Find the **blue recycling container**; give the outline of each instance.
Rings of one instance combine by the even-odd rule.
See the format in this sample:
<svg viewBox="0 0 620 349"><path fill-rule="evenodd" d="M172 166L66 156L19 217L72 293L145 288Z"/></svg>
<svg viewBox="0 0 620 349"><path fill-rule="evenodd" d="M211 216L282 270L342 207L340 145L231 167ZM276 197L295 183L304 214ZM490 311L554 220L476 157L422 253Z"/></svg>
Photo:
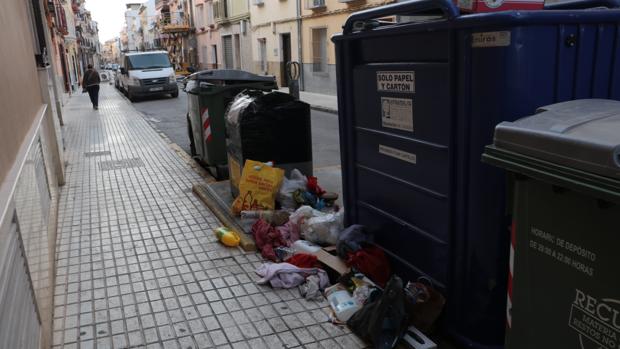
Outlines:
<svg viewBox="0 0 620 349"><path fill-rule="evenodd" d="M567 2L548 6L541 11L510 11L485 14L461 15L450 0L419 0L389 5L356 13L350 16L343 28L343 33L335 36L340 131L344 201L347 224L364 224L376 233L376 241L391 258L398 273L410 279L423 275L431 277L447 298L446 312L442 320L442 329L467 348L500 348L503 344L506 323L510 214L506 208L505 178L501 171L481 162L484 145L492 143L495 124L533 114L537 107L574 99L593 98L620 99L620 12L617 1ZM408 22L379 20L391 16L412 21Z"/></svg>

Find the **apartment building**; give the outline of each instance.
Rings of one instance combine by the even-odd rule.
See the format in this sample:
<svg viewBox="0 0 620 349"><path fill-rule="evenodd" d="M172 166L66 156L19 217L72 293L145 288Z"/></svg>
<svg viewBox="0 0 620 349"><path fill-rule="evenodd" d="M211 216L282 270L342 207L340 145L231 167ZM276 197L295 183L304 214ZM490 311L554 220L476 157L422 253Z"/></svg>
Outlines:
<svg viewBox="0 0 620 349"><path fill-rule="evenodd" d="M155 41L157 33L155 28L156 22L156 17L155 0L148 0L141 5L138 11L139 16L140 20L140 26L138 30L140 38L139 50L151 50L157 48Z"/></svg>
<svg viewBox="0 0 620 349"><path fill-rule="evenodd" d="M302 17L303 87L305 91L331 94L336 95L335 47L330 39L333 35L342 31L342 26L350 14L354 12L395 2L394 0L297 0L303 2Z"/></svg>
<svg viewBox="0 0 620 349"><path fill-rule="evenodd" d="M177 70L187 69L188 67L196 65L197 56L195 48L196 45L193 33L194 29L192 12L193 12L192 0L157 0L156 3L157 22L156 27L159 47L168 51L171 62Z"/></svg>
<svg viewBox="0 0 620 349"><path fill-rule="evenodd" d="M133 51L138 50L142 40L141 39L139 31L141 27L140 20L140 16L139 12L142 4L138 3L127 3L126 6L125 16L126 42L126 47L124 47L124 50Z"/></svg>
<svg viewBox="0 0 620 349"><path fill-rule="evenodd" d="M64 10L63 4L52 1L32 0L5 0L0 2L0 40L6 48L0 54L0 65L6 68L0 71L3 83L8 87L0 95L0 103L3 107L0 120L0 226L0 291L2 298L0 317L0 336L3 348L46 348L51 346L52 314L54 283L54 248L56 229L58 186L64 184L64 171L62 138L60 134L60 109L56 102L63 91L56 84L56 77L66 73L54 71L66 65L55 61L65 49L63 35L68 34L66 17L72 14ZM52 31L56 38L52 42Z"/></svg>
<svg viewBox="0 0 620 349"><path fill-rule="evenodd" d="M218 29L219 25L215 20L213 0L195 0L193 13L194 19L196 42L196 47L198 58L197 69L223 69L221 43L221 37Z"/></svg>
<svg viewBox="0 0 620 349"><path fill-rule="evenodd" d="M300 2L295 0L280 1L258 0L251 0L250 9L252 27L251 28L253 48L252 53L252 69L253 73L272 75L276 76L279 86L289 86L286 72L286 63L299 60L301 49L300 32L301 34Z"/></svg>
<svg viewBox="0 0 620 349"><path fill-rule="evenodd" d="M227 69L239 69L248 71L252 71L252 36L250 30L250 17L249 4L248 0L215 0L213 3L215 22L218 26L218 29L221 39L222 62L221 67Z"/></svg>

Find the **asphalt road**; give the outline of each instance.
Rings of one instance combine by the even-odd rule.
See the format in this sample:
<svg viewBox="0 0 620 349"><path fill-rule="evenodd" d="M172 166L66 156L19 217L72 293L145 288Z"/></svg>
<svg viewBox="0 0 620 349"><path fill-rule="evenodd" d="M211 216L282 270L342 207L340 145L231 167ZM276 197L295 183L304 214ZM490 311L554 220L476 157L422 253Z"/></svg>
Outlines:
<svg viewBox="0 0 620 349"><path fill-rule="evenodd" d="M133 103L134 107L143 114L146 120L155 128L166 135L171 141L177 144L189 154L189 140L187 134L187 125L186 121L187 107L187 94L181 90L177 99L169 96L152 97L140 99ZM340 165L339 139L338 124L338 115L312 110L313 159L315 168L322 168L331 166Z"/></svg>

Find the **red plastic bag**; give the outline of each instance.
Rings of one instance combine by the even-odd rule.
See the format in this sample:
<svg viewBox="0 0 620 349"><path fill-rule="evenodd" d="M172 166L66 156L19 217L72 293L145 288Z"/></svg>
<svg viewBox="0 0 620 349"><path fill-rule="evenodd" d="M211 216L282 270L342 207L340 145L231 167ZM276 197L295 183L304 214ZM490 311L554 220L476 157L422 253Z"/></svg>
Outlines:
<svg viewBox="0 0 620 349"><path fill-rule="evenodd" d="M374 246L369 246L349 254L349 257L346 263L347 265L356 269L365 275L380 286L385 288L385 285L389 279L391 274L391 270L388 259L381 248Z"/></svg>

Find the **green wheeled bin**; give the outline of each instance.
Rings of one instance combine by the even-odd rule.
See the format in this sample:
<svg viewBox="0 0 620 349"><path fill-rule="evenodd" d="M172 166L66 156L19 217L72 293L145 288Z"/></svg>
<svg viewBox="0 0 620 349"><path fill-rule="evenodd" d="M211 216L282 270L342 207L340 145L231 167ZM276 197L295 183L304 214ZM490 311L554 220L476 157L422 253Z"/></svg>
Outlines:
<svg viewBox="0 0 620 349"><path fill-rule="evenodd" d="M214 177L219 180L228 179L226 143L225 114L227 107L237 94L245 90L254 90L269 91L278 89L274 76L262 76L239 70L206 70L189 75L185 90L188 94L188 106L187 121L191 155L205 165Z"/></svg>
<svg viewBox="0 0 620 349"><path fill-rule="evenodd" d="M535 115L512 122L503 122L496 126L494 144L486 147L482 160L510 171L513 215L510 273L508 295L506 349L545 349L556 348L579 349L620 349L620 169L620 102L600 99L570 101L540 108Z"/></svg>

